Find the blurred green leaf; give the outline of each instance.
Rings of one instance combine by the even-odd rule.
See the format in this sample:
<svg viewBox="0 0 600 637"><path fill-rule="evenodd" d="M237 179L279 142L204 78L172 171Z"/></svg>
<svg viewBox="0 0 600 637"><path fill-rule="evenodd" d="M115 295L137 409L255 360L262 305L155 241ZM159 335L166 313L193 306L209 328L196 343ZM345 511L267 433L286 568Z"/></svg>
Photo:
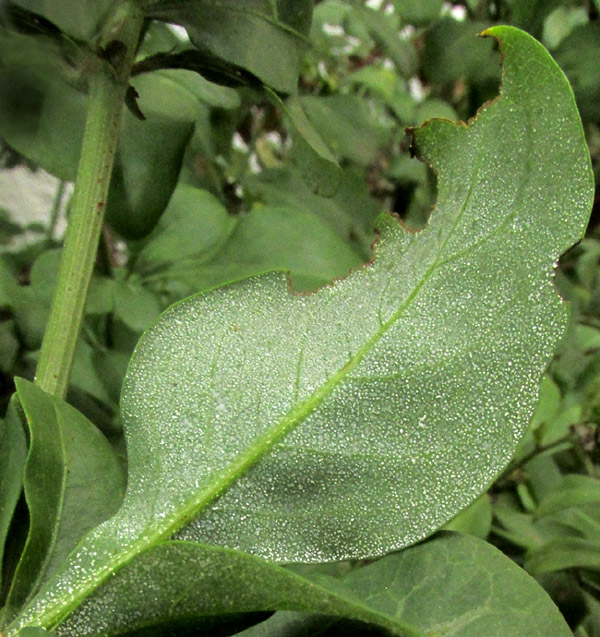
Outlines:
<svg viewBox="0 0 600 637"><path fill-rule="evenodd" d="M193 124L155 115L148 115L147 121L140 121L131 116L125 118L123 125L123 140L120 145L120 151L116 158L107 202L106 215L107 220L117 232L128 239L138 239L147 235L156 224L166 207L177 183L184 152L193 129Z"/></svg>
<svg viewBox="0 0 600 637"><path fill-rule="evenodd" d="M575 507L583 505L600 505L600 482L598 479L580 475L573 474L564 476L562 482L545 497L540 504L536 512L537 517L545 516L571 507Z"/></svg>
<svg viewBox="0 0 600 637"><path fill-rule="evenodd" d="M18 6L41 15L52 22L69 36L83 40L91 40L98 30L101 21L106 15L110 8L116 4L116 0L79 0L75 3L69 2L58 2L54 0L11 0Z"/></svg>
<svg viewBox="0 0 600 637"><path fill-rule="evenodd" d="M294 141L293 156L301 171L303 176L314 192L323 196L332 196L338 188L340 177L340 169L336 159L329 148L308 118L304 110L301 102L296 95L292 95L284 102L274 93L270 91L270 96L275 105L282 109L291 121Z"/></svg>
<svg viewBox="0 0 600 637"><path fill-rule="evenodd" d="M209 0L192 0L184 3L167 0L146 0L143 5L148 16L157 19L179 24L186 28L192 42L201 50L207 50L221 59L247 69L267 85L280 92L289 93L294 91L311 24L312 4L311 0L246 0L242 5L236 0L223 0L217 4Z"/></svg>
<svg viewBox="0 0 600 637"><path fill-rule="evenodd" d="M535 37L539 37L542 33L545 18L564 0L529 0L526 2L519 0L504 0L503 4L506 6L505 12L509 15L501 14L500 19L509 19L510 23L527 31Z"/></svg>
<svg viewBox="0 0 600 637"><path fill-rule="evenodd" d="M157 297L149 290L144 287L140 281L134 279L126 281L117 282L114 288L114 307L115 315L120 318L123 322L135 332L141 333L157 318L160 313L161 307Z"/></svg>
<svg viewBox="0 0 600 637"><path fill-rule="evenodd" d="M178 177L183 153L193 129L193 123L197 110L197 99L185 86L175 83L172 76L159 75L141 79L135 84L147 90L140 97L139 104L147 119L141 122L127 111L123 114L122 129L107 204L107 217L117 231L129 238L144 236L154 226L167 204ZM85 119L86 97L66 84L37 75L22 74L23 68L0 69L0 132L11 146L48 171L66 181L74 180L76 173ZM172 111L170 115L163 115L160 109Z"/></svg>
<svg viewBox="0 0 600 637"><path fill-rule="evenodd" d="M421 26L426 25L435 20L440 14L444 4L443 0L392 0L395 8L405 22L417 26Z"/></svg>
<svg viewBox="0 0 600 637"><path fill-rule="evenodd" d="M299 98L300 104L321 137L338 160L347 159L361 166L366 166L374 160L379 150L389 137L389 125L374 119L369 110L369 106L362 100L355 96L349 95L332 95L325 97L307 96Z"/></svg>
<svg viewBox="0 0 600 637"><path fill-rule="evenodd" d="M363 261L370 259L370 247L374 240L374 220L382 210L382 205L370 195L364 175L358 169L344 168L340 174L340 182L333 197L323 197L313 191L295 168L288 166L277 170L265 170L258 174L245 176L243 183L248 190L250 199L256 204L293 209L315 216L331 228L347 242L355 242L362 255ZM413 160L414 165L420 163Z"/></svg>
<svg viewBox="0 0 600 637"><path fill-rule="evenodd" d="M572 537L554 540L546 543L527 554L524 568L534 575L572 568L580 568L600 571L600 542L581 538Z"/></svg>
<svg viewBox="0 0 600 637"><path fill-rule="evenodd" d="M600 57L600 23L595 21L576 28L561 43L553 53L557 61L571 82L583 120L600 122L600 74L598 70L598 61Z"/></svg>
<svg viewBox="0 0 600 637"><path fill-rule="evenodd" d="M442 85L460 78L473 82L483 82L497 79L499 75L497 58L493 53L493 43L488 39L476 38L489 24L473 21L461 22L449 17L445 17L431 27L425 34L425 45L423 63L423 72L427 80L437 85Z"/></svg>
<svg viewBox="0 0 600 637"><path fill-rule="evenodd" d="M156 231L139 255L136 269L149 281L156 279L176 279L184 282L190 291L204 290L252 275L274 270L289 271L295 288L299 290L313 289L347 273L350 269L363 263L362 255L345 242L316 216L294 208L263 206L255 206L251 212L235 218L229 217L223 207L210 195L204 191L187 186L180 186ZM188 242L191 231L196 233L205 240L195 244Z"/></svg>
<svg viewBox="0 0 600 637"><path fill-rule="evenodd" d="M550 50L555 49L564 38L576 27L588 22L589 18L587 10L583 7L563 6L558 7L547 16L544 23L542 41Z"/></svg>
<svg viewBox="0 0 600 637"><path fill-rule="evenodd" d="M416 52L410 42L402 38L394 16L381 13L365 7L356 6L353 10L357 18L361 20L375 42L394 63L399 74L406 79L410 78L416 73L417 61ZM423 5L422 0L416 0Z"/></svg>

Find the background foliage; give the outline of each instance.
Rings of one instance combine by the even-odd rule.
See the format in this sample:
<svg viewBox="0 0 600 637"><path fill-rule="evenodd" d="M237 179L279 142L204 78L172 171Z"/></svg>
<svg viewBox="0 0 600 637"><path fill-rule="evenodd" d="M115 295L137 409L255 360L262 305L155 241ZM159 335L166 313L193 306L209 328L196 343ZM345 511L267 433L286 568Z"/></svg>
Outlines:
<svg viewBox="0 0 600 637"><path fill-rule="evenodd" d="M474 36L495 23L521 27L544 43L572 83L590 150L597 182L600 178L600 26L598 2L569 0L441 2L323 0L315 5L306 56L291 48L287 59L238 47L224 69L202 60L204 77L181 67L151 71L140 65L132 82L140 98L125 115L100 251L88 301L68 400L102 430L125 459L118 398L126 365L140 335L163 309L185 296L254 274L274 270L288 271L294 291L312 291L371 259L375 218L381 210L393 210L412 228L424 227L436 197L436 176L421 163L411 160L406 129L433 117L468 120L484 102L497 96L500 68L494 43ZM489 541L533 575L550 594L577 636L600 635L600 495L597 440L600 415L600 211L597 200L587 237L562 258L555 283L572 308L569 328L542 384L540 402L529 431L511 464L489 491L451 523L448 527ZM85 114L85 97L79 89L86 64L63 64L74 55L73 42L89 37L96 21L89 11L58 13L49 4L45 16L70 36L57 42L48 31L40 34L62 80L39 76L28 60L28 33L4 30L0 45L0 130L4 171L23 163L31 172L47 170L58 178L56 204L39 223L23 226L18 209L0 210L0 371L2 416L14 391L14 375L32 379L57 273L60 241L55 228L66 183L74 179ZM185 31L154 21L145 34L139 59L167 49L179 53L187 50ZM302 63L298 97L284 108L275 94L266 98L254 85L257 76L282 93L291 89L276 69ZM327 145L319 155L299 132L299 111ZM8 547L5 571L10 575L16 547ZM194 19L183 11L177 22L188 26ZM207 34L189 29L189 38L199 41ZM287 622L280 612L268 622ZM238 65L253 72L240 77Z"/></svg>

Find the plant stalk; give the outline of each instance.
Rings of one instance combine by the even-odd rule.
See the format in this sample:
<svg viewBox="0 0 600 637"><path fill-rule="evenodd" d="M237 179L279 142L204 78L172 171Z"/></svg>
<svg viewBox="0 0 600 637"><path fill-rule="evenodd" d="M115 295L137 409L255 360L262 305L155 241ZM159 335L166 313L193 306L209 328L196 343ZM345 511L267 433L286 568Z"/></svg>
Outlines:
<svg viewBox="0 0 600 637"><path fill-rule="evenodd" d="M88 288L94 268L114 159L124 102L129 83L130 73L142 27L143 17L141 11L131 2L125 1L116 7L104 28L94 66L91 72L88 111L81 153L55 293L37 367L35 382L44 390L60 398L65 396L69 382L77 341L81 328Z"/></svg>

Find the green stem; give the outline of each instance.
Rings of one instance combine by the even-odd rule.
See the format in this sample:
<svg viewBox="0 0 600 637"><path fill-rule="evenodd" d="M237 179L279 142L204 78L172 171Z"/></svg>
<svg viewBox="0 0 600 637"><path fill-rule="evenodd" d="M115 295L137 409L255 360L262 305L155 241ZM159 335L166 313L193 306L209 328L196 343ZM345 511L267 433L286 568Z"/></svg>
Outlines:
<svg viewBox="0 0 600 637"><path fill-rule="evenodd" d="M132 3L126 1L118 5L107 22L100 44L100 50L104 52L104 58L98 57L90 78L90 91L87 119L72 204L55 293L36 372L36 383L44 390L58 397L64 397L68 386L76 345L82 322L87 293L95 262L119 131L122 112L130 74L142 25L141 11Z"/></svg>

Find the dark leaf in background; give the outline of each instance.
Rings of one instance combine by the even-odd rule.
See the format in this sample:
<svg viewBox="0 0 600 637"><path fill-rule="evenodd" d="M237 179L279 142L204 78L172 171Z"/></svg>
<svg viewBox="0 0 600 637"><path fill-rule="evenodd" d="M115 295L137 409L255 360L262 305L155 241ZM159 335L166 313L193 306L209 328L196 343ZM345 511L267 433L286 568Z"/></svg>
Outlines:
<svg viewBox="0 0 600 637"><path fill-rule="evenodd" d="M306 38L310 28L312 12L312 0L247 0L243 3L233 0L224 0L218 3L207 0L191 0L183 3L166 0L157 0L142 3L147 15L152 18L180 24L186 28L192 42L202 51L207 51L224 61L245 69L276 91L291 93L295 88L302 58L306 50Z"/></svg>
<svg viewBox="0 0 600 637"><path fill-rule="evenodd" d="M600 122L600 73L599 69L600 51L600 21L595 21L576 28L564 39L553 53L555 58L571 82L580 111L583 119L594 122Z"/></svg>

